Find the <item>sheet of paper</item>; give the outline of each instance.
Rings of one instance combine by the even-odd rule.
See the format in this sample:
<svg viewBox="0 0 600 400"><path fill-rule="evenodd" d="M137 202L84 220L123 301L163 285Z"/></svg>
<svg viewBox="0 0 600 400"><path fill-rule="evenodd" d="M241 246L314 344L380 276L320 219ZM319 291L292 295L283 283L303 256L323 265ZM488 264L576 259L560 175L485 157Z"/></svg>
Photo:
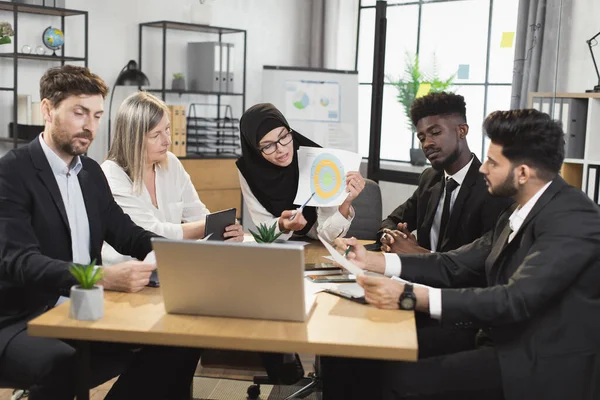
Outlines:
<svg viewBox="0 0 600 400"><path fill-rule="evenodd" d="M341 266L352 274L356 276L360 276L364 274L364 271L336 251L337 250L333 247L325 240L319 235L319 239L331 255L334 261L341 265Z"/></svg>
<svg viewBox="0 0 600 400"><path fill-rule="evenodd" d="M457 72L457 79L469 79L470 73L470 65L468 64L459 64Z"/></svg>
<svg viewBox="0 0 600 400"><path fill-rule="evenodd" d="M362 158L359 154L337 149L324 148L301 147L298 151L299 175L299 182L294 204L301 205L314 193L315 194L307 205L309 206L324 207L337 206L341 205L348 195L346 191L346 173L352 171L358 171Z"/></svg>
<svg viewBox="0 0 600 400"><path fill-rule="evenodd" d="M153 251L149 252L143 261L144 263L156 265L156 259L155 252Z"/></svg>
<svg viewBox="0 0 600 400"><path fill-rule="evenodd" d="M305 293L306 295L311 294L309 295L314 295L323 291L327 289L331 289L336 288L338 284L334 283L317 283L313 282L308 279L305 279L305 283L304 287Z"/></svg>
<svg viewBox="0 0 600 400"><path fill-rule="evenodd" d="M349 295L353 297L362 297L366 294L364 294L364 289L357 283L340 283L342 284L337 284L335 288L334 289L340 293Z"/></svg>
<svg viewBox="0 0 600 400"><path fill-rule="evenodd" d="M419 98L425 96L430 93L431 88L431 84L429 83L420 83L419 88L416 95L416 98Z"/></svg>
<svg viewBox="0 0 600 400"><path fill-rule="evenodd" d="M515 32L503 32L502 35L500 46L502 48L512 48L514 42Z"/></svg>

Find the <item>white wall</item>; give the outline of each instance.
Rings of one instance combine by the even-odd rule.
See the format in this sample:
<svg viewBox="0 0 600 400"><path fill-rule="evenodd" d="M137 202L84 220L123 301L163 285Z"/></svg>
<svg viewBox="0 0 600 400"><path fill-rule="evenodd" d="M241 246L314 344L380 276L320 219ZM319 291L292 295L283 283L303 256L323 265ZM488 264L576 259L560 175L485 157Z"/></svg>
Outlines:
<svg viewBox="0 0 600 400"><path fill-rule="evenodd" d="M600 14L600 0L563 0L561 31L560 38L561 42L558 66L558 78L557 91L566 92L583 92L587 89L592 89L598 82L586 41L600 31L600 22L598 18ZM600 45L593 48L597 62L600 63Z"/></svg>
<svg viewBox="0 0 600 400"><path fill-rule="evenodd" d="M138 23L165 20L183 22L201 22L200 17L215 26L246 29L248 38L247 47L247 86L246 107L260 101L262 66L266 64L307 66L309 43L310 1L299 0L209 0L210 7L200 5L198 0L104 0L100 1L80 0L66 0L66 8L89 11L89 67L112 87L120 71L130 59L138 60ZM186 72L185 50L187 42L217 40L216 35L169 31L167 38L167 86L169 88L173 72ZM161 84L161 61L162 43L159 29L144 28L143 70L148 76L154 89ZM107 148L108 98L105 104L106 115L103 120L97 136L88 154L99 162L105 157ZM119 105L136 88L130 87L118 87L115 92L112 114L113 120ZM168 95L167 103L174 104L191 101L201 102L213 99L202 96L184 96ZM83 24L65 28L67 46L72 47L77 37L69 35ZM223 41L233 40L240 51L243 43L232 36L224 35ZM241 100L234 99L237 117L241 111ZM241 50L235 60L241 64ZM241 90L241 72L238 76Z"/></svg>

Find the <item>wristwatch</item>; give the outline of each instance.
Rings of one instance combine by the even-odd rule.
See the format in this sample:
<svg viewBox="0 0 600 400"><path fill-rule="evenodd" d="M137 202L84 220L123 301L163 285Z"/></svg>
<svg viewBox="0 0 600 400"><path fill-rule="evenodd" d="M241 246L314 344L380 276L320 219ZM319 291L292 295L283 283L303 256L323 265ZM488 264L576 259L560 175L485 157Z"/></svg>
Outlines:
<svg viewBox="0 0 600 400"><path fill-rule="evenodd" d="M417 299L415 294L413 290L413 284L405 284L404 290L400 296L398 302L400 310L414 310L416 305Z"/></svg>

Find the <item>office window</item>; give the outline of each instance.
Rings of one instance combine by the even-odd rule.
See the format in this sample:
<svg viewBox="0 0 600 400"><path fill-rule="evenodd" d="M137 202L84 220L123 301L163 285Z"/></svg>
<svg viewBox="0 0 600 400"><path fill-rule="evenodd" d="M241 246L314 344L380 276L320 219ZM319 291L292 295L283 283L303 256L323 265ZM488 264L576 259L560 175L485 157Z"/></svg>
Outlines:
<svg viewBox="0 0 600 400"><path fill-rule="evenodd" d="M403 76L407 58L418 53L421 70L429 74L435 69L442 79L457 74L450 90L464 96L467 104L467 116L470 129L468 140L471 150L482 160L488 147L480 126L488 113L497 109L508 109L510 105L514 46L510 39L516 30L518 0L412 0L412 1L387 1L387 25L385 70L386 82L384 90L380 157L384 160L409 162L409 148L418 146L401 105L396 99L396 90L389 81ZM369 146L375 10L375 0L361 0L359 7L359 33L356 64L359 74L360 87L359 116L359 151L364 157L368 156Z"/></svg>

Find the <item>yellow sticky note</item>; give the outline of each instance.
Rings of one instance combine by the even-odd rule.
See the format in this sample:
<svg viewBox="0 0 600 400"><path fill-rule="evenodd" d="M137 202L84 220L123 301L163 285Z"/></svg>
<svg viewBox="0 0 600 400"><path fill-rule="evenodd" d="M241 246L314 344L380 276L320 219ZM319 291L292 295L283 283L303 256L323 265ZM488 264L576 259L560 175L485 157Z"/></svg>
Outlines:
<svg viewBox="0 0 600 400"><path fill-rule="evenodd" d="M512 48L513 46L514 39L515 35L515 32L503 32L502 35L500 47L503 48Z"/></svg>
<svg viewBox="0 0 600 400"><path fill-rule="evenodd" d="M416 98L419 98L429 94L429 93L431 89L431 84L429 83L421 83L419 86L419 88L416 95Z"/></svg>

